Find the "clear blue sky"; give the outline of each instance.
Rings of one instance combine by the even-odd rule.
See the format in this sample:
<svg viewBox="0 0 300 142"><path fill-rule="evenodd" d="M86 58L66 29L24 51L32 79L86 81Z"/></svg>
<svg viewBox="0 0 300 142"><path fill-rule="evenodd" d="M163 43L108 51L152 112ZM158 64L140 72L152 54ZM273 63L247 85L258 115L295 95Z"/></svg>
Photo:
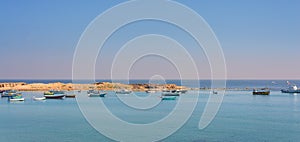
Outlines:
<svg viewBox="0 0 300 142"><path fill-rule="evenodd" d="M229 79L300 79L300 69L298 61L300 61L300 0L245 0L241 1L231 0L222 1L218 0L179 0L179 2L198 12L208 23L212 27L222 46L226 59ZM42 1L34 0L0 0L0 47L1 51L0 60L0 79L67 79L72 77L72 63L74 51L81 34L89 23L99 14L117 4L124 2L116 0L112 1L91 0L87 1L80 0L46 0ZM98 78L105 78L109 77L107 72L114 54L122 43L130 37L142 34L151 33L158 33L169 35L176 33L181 35L179 31L170 29L163 32L169 25L150 21L142 23L135 23L134 28L141 29L128 37L121 33L134 27L129 25L118 32L122 38L111 38L110 48L106 48L98 59L96 69ZM145 63L155 65L154 60L160 60L154 57L150 57L142 63L138 61L132 71L137 73L130 73L133 78L147 78L149 75L145 70ZM198 57L193 51L193 55L197 60L197 64L199 68L206 67L206 60L200 50ZM200 76L203 78L209 78L209 70L205 68ZM175 74L170 73L166 78L176 78ZM161 70L151 71L150 67L147 71L151 73L159 73ZM187 42L183 36L176 37L183 42ZM172 31L167 34L166 31ZM142 72L146 72L143 74L138 74ZM155 28L151 28L154 24Z"/></svg>

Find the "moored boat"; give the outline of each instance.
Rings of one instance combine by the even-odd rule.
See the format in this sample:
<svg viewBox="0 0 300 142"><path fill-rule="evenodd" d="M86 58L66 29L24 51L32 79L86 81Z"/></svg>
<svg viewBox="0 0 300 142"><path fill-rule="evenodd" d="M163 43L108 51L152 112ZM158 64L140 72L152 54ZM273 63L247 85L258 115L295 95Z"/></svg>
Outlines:
<svg viewBox="0 0 300 142"><path fill-rule="evenodd" d="M179 89L181 90L176 90L177 93L186 93L188 91L184 89Z"/></svg>
<svg viewBox="0 0 300 142"><path fill-rule="evenodd" d="M33 100L37 101L41 101L46 99L46 97L35 97L34 95Z"/></svg>
<svg viewBox="0 0 300 142"><path fill-rule="evenodd" d="M147 90L144 92L149 93L155 93L157 91L153 90Z"/></svg>
<svg viewBox="0 0 300 142"><path fill-rule="evenodd" d="M12 96L10 96L8 100L11 102L23 101L26 99L24 98L23 97L21 93L18 93Z"/></svg>
<svg viewBox="0 0 300 142"><path fill-rule="evenodd" d="M68 94L64 96L67 98L75 98L77 96L74 94Z"/></svg>
<svg viewBox="0 0 300 142"><path fill-rule="evenodd" d="M89 97L105 97L106 93L107 92L102 92L95 90L88 90L88 92L87 92Z"/></svg>
<svg viewBox="0 0 300 142"><path fill-rule="evenodd" d="M44 97L47 99L63 99L65 97L65 93L62 91L57 91L49 90L51 91L44 92Z"/></svg>
<svg viewBox="0 0 300 142"><path fill-rule="evenodd" d="M106 93L91 93L87 95L90 97L105 97Z"/></svg>
<svg viewBox="0 0 300 142"><path fill-rule="evenodd" d="M45 95L43 96L47 99L62 99L66 96L63 94L54 94L52 95Z"/></svg>
<svg viewBox="0 0 300 142"><path fill-rule="evenodd" d="M171 92L164 92L163 91L162 96L180 96L180 93L174 92L175 93Z"/></svg>
<svg viewBox="0 0 300 142"><path fill-rule="evenodd" d="M269 95L270 93L270 89L266 88L261 88L263 89L253 89L253 95Z"/></svg>
<svg viewBox="0 0 300 142"><path fill-rule="evenodd" d="M281 89L281 92L284 93L300 93L300 89L294 84L295 85L291 85L287 80L287 82L289 86L287 89Z"/></svg>
<svg viewBox="0 0 300 142"><path fill-rule="evenodd" d="M176 100L176 96L161 96L161 100Z"/></svg>
<svg viewBox="0 0 300 142"><path fill-rule="evenodd" d="M15 90L7 90L3 92L2 91L1 97L9 97L13 96L17 94L17 91Z"/></svg>

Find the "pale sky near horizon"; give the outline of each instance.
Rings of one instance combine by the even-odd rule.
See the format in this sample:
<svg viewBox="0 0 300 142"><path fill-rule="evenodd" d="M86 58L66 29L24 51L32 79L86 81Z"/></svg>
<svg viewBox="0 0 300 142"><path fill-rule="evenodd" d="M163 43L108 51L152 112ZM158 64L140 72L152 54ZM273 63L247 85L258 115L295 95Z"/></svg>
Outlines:
<svg viewBox="0 0 300 142"><path fill-rule="evenodd" d="M187 6L195 11L205 19L215 33L222 47L226 61L227 69L228 79L300 79L300 68L298 65L300 49L300 0L245 0L241 1L229 0L225 1L217 0L178 0L177 2ZM98 15L112 7L125 1L119 0L109 1L93 0L89 1L77 0L73 1L67 0L47 0L43 1L33 0L0 0L0 48L1 52L0 59L0 79L70 79L72 76L72 67L73 55L78 41L82 33L90 22ZM200 71L200 77L206 79L210 78L209 66L205 57L201 49L194 50L194 44L185 36L183 32L165 23L154 21L143 21L130 24L116 32L116 37L110 38L98 57L96 67L96 77L105 79L110 77L109 71L114 55L125 42L136 36L144 34L161 34L170 36L185 44L187 49L194 58L197 66ZM161 58L153 56L149 56L142 59L135 63L130 73L130 78L144 78L148 79L153 75L160 74L166 78L178 78L178 74L171 63Z"/></svg>

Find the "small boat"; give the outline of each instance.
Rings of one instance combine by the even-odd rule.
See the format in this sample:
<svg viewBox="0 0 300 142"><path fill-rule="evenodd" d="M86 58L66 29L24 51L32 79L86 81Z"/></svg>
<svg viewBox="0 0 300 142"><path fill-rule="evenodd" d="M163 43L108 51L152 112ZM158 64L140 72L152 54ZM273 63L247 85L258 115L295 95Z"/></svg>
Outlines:
<svg viewBox="0 0 300 142"><path fill-rule="evenodd" d="M106 93L91 93L87 95L90 97L105 97Z"/></svg>
<svg viewBox="0 0 300 142"><path fill-rule="evenodd" d="M153 90L147 90L144 92L149 93L155 93L157 91Z"/></svg>
<svg viewBox="0 0 300 142"><path fill-rule="evenodd" d="M65 93L62 91L57 91L49 90L51 91L44 92L44 97L47 99L63 99L65 97Z"/></svg>
<svg viewBox="0 0 300 142"><path fill-rule="evenodd" d="M180 96L180 93L174 92L176 93L170 92L164 92L163 91L162 96Z"/></svg>
<svg viewBox="0 0 300 142"><path fill-rule="evenodd" d="M213 90L213 94L218 94L218 92Z"/></svg>
<svg viewBox="0 0 300 142"><path fill-rule="evenodd" d="M107 92L103 92L101 93L100 91L96 90L88 90L88 92L87 92L89 97L105 97L106 93Z"/></svg>
<svg viewBox="0 0 300 142"><path fill-rule="evenodd" d="M46 100L46 97L35 97L34 95L33 100L38 101Z"/></svg>
<svg viewBox="0 0 300 142"><path fill-rule="evenodd" d="M47 99L62 99L66 96L63 94L54 94L52 95L45 95L43 96Z"/></svg>
<svg viewBox="0 0 300 142"><path fill-rule="evenodd" d="M188 91L184 89L179 89L181 90L176 90L177 93L186 93Z"/></svg>
<svg viewBox="0 0 300 142"><path fill-rule="evenodd" d="M17 91L15 90L7 90L3 92L2 91L1 97L9 97L13 96L17 94Z"/></svg>
<svg viewBox="0 0 300 142"><path fill-rule="evenodd" d="M24 101L25 100L22 95L23 94L19 93L15 95L9 97L9 101L11 102Z"/></svg>
<svg viewBox="0 0 300 142"><path fill-rule="evenodd" d="M132 91L124 89L121 90L117 91L116 90L116 94L128 94L132 93Z"/></svg>
<svg viewBox="0 0 300 142"><path fill-rule="evenodd" d="M300 93L300 89L297 89L299 88L295 85L293 85L291 86L286 89L281 89L281 92L284 93Z"/></svg>
<svg viewBox="0 0 300 142"><path fill-rule="evenodd" d="M269 95L270 94L270 90L267 88L263 88L261 89L253 89L253 95Z"/></svg>
<svg viewBox="0 0 300 142"><path fill-rule="evenodd" d="M52 90L44 92L44 95L48 95L61 94L65 94L65 92L63 91L57 91Z"/></svg>
<svg viewBox="0 0 300 142"><path fill-rule="evenodd" d="M77 96L74 94L68 94L64 96L67 98L75 98Z"/></svg>
<svg viewBox="0 0 300 142"><path fill-rule="evenodd" d="M176 100L176 96L161 96L161 100Z"/></svg>
<svg viewBox="0 0 300 142"><path fill-rule="evenodd" d="M284 93L300 93L300 89L294 84L293 84L288 81L287 82L287 83L289 87L286 89L281 89L281 92Z"/></svg>

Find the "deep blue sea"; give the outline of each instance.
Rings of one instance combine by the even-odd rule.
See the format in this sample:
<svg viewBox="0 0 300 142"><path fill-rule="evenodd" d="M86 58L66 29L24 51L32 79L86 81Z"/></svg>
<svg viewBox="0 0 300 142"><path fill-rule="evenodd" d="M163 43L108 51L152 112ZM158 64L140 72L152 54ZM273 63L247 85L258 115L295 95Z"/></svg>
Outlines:
<svg viewBox="0 0 300 142"><path fill-rule="evenodd" d="M162 140L168 142L181 141L204 142L300 142L300 94L284 94L276 90L272 90L270 96L253 96L251 91L227 91L225 95L221 106L216 116L207 128L200 130L198 128L198 124L209 96L209 91L200 91L196 108L189 119L180 129L170 136ZM40 97L44 92L22 92L26 102L9 103L7 98L0 98L0 142L79 142L112 141L94 129L88 122L82 114L78 106L75 98L66 98L62 100L33 101L32 96ZM134 123L150 123L162 118L172 110L178 101L178 100L163 101L153 109L149 109L149 113L142 113L137 110L132 110L121 102L114 92L109 92L105 98L88 98L94 100L101 99L113 114L122 120ZM268 86L271 88L279 88L285 86L286 81L270 80L260 81L248 80L236 80L227 82L227 87L232 88L263 87ZM195 91L189 91L184 95L192 99L196 99ZM136 92L135 94L141 97L148 96L143 92ZM296 84L300 84L300 81L290 81ZM76 95L86 95L86 92L82 92ZM151 95L160 96L160 92ZM134 95L126 95L129 99ZM23 82L31 83L28 79ZM69 82L67 81L58 80L61 82ZM137 81L133 83L144 83ZM174 81L175 85L179 82Z"/></svg>

